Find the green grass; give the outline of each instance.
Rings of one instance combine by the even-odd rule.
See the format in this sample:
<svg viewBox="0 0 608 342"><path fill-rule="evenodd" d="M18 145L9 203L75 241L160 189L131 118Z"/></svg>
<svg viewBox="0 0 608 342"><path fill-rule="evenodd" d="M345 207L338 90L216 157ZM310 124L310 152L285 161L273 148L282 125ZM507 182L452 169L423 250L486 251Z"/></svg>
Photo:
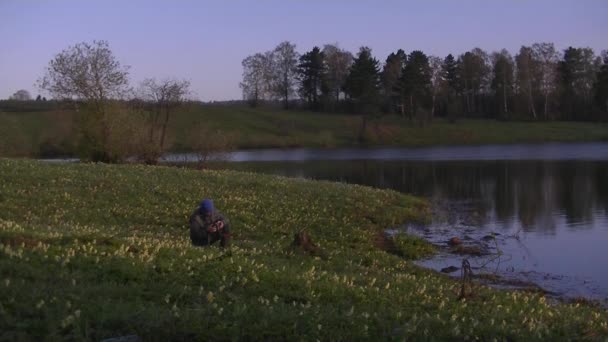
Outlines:
<svg viewBox="0 0 608 342"><path fill-rule="evenodd" d="M0 340L92 340L135 334L146 340L418 340L422 339L539 340L605 339L608 335L608 312L584 305L550 305L540 294L499 291L476 285L473 298L458 300L459 282L439 274L418 268L409 261L377 248L377 236L383 229L409 221L428 220L427 202L395 192L351 185L284 178L231 171L196 171L175 168L93 164L54 165L37 162L0 159ZM235 243L230 250L191 247L186 222L191 211L202 197L211 197L232 222ZM293 233L304 228L325 253L322 259L290 249ZM422 242L404 240L402 254L415 256L428 247Z"/></svg>
<svg viewBox="0 0 608 342"><path fill-rule="evenodd" d="M204 122L214 129L235 133L237 145L242 148L277 147L338 147L358 145L362 117L356 115L319 113L300 111L284 111L233 106L205 106L186 109L174 117L173 130L178 147L188 148L177 133L187 131L195 122ZM471 119L461 120L454 124L442 119L437 119L430 125L422 127L396 115L387 115L379 120L368 124L365 146L424 146L435 145L532 143L562 141L566 142L608 140L608 123L563 122L505 122L493 120Z"/></svg>
<svg viewBox="0 0 608 342"><path fill-rule="evenodd" d="M418 237L401 234L395 234L390 239L394 246L394 253L406 259L418 259L432 255L435 251L434 246L428 243L424 240Z"/></svg>
<svg viewBox="0 0 608 342"><path fill-rule="evenodd" d="M369 124L364 136L366 141L361 145L360 138L361 117L356 115L319 113L303 111L286 111L267 109L253 109L246 106L192 105L180 109L171 119L168 136L174 151L189 151L192 138L200 134L193 130L201 125L213 131L219 130L230 135L236 148L303 147L324 148L358 146L422 146L441 145L522 143L596 141L608 141L608 123L562 122L504 122L492 120L468 119L452 124L443 119L437 119L430 125L422 127L396 115L389 115ZM0 156L35 156L39 154L41 143L50 141L54 149L59 151L68 150L75 139L69 120L73 112L54 111L50 112L12 113L0 113L0 143Z"/></svg>
<svg viewBox="0 0 608 342"><path fill-rule="evenodd" d="M55 111L6 113L0 112L0 156L39 156L51 147L57 152L62 153L68 153L73 152L73 148L75 136L73 119L74 117L74 112L56 110Z"/></svg>

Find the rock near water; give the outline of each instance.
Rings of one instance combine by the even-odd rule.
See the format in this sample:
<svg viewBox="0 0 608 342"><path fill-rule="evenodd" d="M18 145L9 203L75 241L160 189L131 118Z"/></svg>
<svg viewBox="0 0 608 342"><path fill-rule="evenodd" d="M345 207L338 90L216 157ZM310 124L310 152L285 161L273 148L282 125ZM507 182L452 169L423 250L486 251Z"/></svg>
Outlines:
<svg viewBox="0 0 608 342"><path fill-rule="evenodd" d="M460 238L456 237L453 237L447 241L448 245L453 246L461 245L462 244L462 240Z"/></svg>
<svg viewBox="0 0 608 342"><path fill-rule="evenodd" d="M459 268L454 266L450 266L448 267L442 268L441 271L443 273L451 273L456 271L460 269Z"/></svg>

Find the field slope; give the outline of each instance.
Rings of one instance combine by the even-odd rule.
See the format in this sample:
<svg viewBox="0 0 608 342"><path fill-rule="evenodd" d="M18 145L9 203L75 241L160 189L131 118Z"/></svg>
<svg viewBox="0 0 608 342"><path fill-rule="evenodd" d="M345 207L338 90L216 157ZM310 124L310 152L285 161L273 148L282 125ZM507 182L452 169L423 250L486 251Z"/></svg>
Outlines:
<svg viewBox="0 0 608 342"><path fill-rule="evenodd" d="M608 338L607 311L582 305L549 305L541 295L521 292L504 292L476 286L472 298L458 300L458 282L416 267L408 260L378 248L378 231L407 221L427 219L428 211L424 201L398 193L358 186L301 180L227 171L196 171L173 168L92 164L59 165L28 161L0 159L0 340L99 340L114 336L137 335L146 340L358 340L476 338L483 340L567 340L579 338L598 339ZM190 247L185 221L201 197L214 197L216 204L231 220L235 234L234 246L229 250ZM315 256L290 248L294 232L305 228L323 251ZM403 236L399 244L401 255L414 256L427 249L421 242Z"/></svg>
<svg viewBox="0 0 608 342"><path fill-rule="evenodd" d="M361 115L330 113L318 113L306 111L287 111L265 108L253 108L237 105L191 105L180 108L171 118L168 129L168 139L171 152L186 152L210 134L219 134L230 141L230 145L240 149L305 147L320 148L349 147L462 145L562 142L608 141L608 124L587 122L539 122L503 121L476 119L463 119L453 124L439 117L430 124L423 127L397 115L386 115L367 124L363 132ZM46 157L76 155L78 143L78 127L75 111L58 109L40 112L0 112L0 156L41 156Z"/></svg>

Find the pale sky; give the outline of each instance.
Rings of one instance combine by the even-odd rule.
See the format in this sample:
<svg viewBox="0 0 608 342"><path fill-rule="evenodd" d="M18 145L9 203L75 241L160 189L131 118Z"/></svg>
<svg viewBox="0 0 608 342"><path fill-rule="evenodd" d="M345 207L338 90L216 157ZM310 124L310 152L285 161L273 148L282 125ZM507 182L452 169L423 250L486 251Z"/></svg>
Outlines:
<svg viewBox="0 0 608 342"><path fill-rule="evenodd" d="M171 77L190 79L195 96L202 101L241 99L240 83L242 70L241 62L246 56L271 49L285 39L295 43L300 54L316 46L335 42L354 53L363 45L371 47L376 58L383 62L388 54L400 48L408 52L419 50L442 57L450 53L457 55L478 46L489 52L506 48L514 55L521 45L529 45L535 42L554 42L559 50L572 46L593 48L596 53L608 48L608 0L504 0L500 1L478 0L374 1L370 0L300 1L291 0L153 1L0 0L0 99L7 98L19 89L27 89L35 97L39 92L34 85L53 56L67 47L83 41L108 40L115 55L122 64L130 66L130 78L133 85L148 77L164 78Z"/></svg>

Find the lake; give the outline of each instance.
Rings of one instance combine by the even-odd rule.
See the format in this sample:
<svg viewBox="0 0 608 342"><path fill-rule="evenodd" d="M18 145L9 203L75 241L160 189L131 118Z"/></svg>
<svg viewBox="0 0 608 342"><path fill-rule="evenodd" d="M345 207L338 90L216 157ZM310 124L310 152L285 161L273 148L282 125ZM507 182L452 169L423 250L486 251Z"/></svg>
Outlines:
<svg viewBox="0 0 608 342"><path fill-rule="evenodd" d="M468 258L475 273L492 273L504 280L497 285L507 287L513 284L532 282L556 297L584 297L608 303L608 215L608 143L583 143L579 144L505 145L416 148L402 148L313 150L309 149L241 151L232 154L232 162L221 165L228 168L296 177L352 183L390 189L425 197L433 204L433 221L424 225L405 224L400 227L389 227L388 233L403 231L420 236L443 248L436 256L416 263L439 271L450 266L460 267L463 258ZM449 253L446 242L450 237L457 237L467 245L480 247L488 255L466 256ZM175 162L193 158L188 155L171 155L166 160ZM459 276L461 272L457 271L451 275Z"/></svg>

